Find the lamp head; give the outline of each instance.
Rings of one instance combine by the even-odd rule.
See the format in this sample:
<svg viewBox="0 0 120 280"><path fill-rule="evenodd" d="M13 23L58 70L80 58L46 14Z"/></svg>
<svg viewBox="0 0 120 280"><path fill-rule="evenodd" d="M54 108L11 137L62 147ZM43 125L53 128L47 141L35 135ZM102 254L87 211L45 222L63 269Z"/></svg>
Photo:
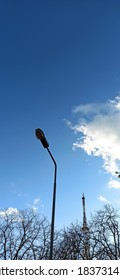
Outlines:
<svg viewBox="0 0 120 280"><path fill-rule="evenodd" d="M48 142L47 141L43 131L39 128L38 128L36 129L35 130L35 134L38 140L39 139L40 140L44 148L48 148L49 146Z"/></svg>

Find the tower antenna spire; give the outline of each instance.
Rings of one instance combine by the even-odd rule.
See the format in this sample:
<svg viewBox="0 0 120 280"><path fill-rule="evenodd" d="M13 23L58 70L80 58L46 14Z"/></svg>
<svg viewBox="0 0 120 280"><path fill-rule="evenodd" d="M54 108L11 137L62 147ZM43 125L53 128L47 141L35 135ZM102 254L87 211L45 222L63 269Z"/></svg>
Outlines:
<svg viewBox="0 0 120 280"><path fill-rule="evenodd" d="M83 228L82 226L83 238L84 242L83 247L83 251L84 259L89 260L90 258L90 249L89 238L90 240L89 229L87 223L86 213L85 204L85 197L83 192L82 200L83 214Z"/></svg>
<svg viewBox="0 0 120 280"><path fill-rule="evenodd" d="M86 215L85 202L85 197L83 192L82 200L83 212L83 226L82 230L84 231L88 230L87 223Z"/></svg>

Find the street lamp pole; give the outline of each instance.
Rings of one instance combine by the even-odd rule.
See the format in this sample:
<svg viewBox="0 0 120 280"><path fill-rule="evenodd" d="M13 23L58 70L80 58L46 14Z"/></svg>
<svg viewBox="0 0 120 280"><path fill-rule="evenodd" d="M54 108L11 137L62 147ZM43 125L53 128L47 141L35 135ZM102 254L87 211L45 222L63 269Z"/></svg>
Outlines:
<svg viewBox="0 0 120 280"><path fill-rule="evenodd" d="M35 131L36 136L41 142L44 148L46 148L54 164L54 179L53 194L52 209L51 226L50 243L50 260L52 260L53 254L53 247L54 235L54 231L55 215L55 211L56 195L56 185L57 169L57 164L54 158L49 149L49 145L42 130L39 128L38 127Z"/></svg>
<svg viewBox="0 0 120 280"><path fill-rule="evenodd" d="M56 194L56 180L57 170L57 166L56 162L51 153L48 147L47 149L49 154L53 161L54 165L54 180L53 195L52 210L51 225L51 230L50 245L50 260L52 260L53 250L54 233L54 229L55 217L55 210Z"/></svg>

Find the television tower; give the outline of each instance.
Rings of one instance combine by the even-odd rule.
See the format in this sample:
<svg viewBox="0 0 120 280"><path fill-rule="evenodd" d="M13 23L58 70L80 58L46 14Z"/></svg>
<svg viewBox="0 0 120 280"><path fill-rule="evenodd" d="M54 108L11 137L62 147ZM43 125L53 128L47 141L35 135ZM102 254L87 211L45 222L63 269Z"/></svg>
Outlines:
<svg viewBox="0 0 120 280"><path fill-rule="evenodd" d="M83 238L84 242L83 243L83 251L84 259L89 260L90 258L90 242L89 244L90 238L89 229L87 225L86 213L85 204L85 197L83 193L82 199L83 213L83 228L82 226Z"/></svg>

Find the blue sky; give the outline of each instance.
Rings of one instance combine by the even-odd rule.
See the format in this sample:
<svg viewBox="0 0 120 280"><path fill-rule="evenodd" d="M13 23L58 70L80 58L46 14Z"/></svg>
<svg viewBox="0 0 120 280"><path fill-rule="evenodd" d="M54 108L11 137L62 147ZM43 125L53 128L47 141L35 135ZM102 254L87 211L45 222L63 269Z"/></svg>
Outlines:
<svg viewBox="0 0 120 280"><path fill-rule="evenodd" d="M71 222L82 220L82 210L81 199L83 191L86 199L87 214L93 213L102 206L104 202L109 202L119 209L120 203L120 189L119 180L114 175L116 167L119 171L119 142L120 136L119 132L120 82L120 2L116 0L73 0L15 1L1 0L0 5L0 126L1 130L0 161L0 185L1 189L0 204L1 209L9 207L21 209L28 207L36 207L39 212L51 219L51 207L53 184L53 165L47 152L35 137L35 128L39 127L43 130L50 145L50 149L58 164L57 187L56 220L56 227L68 226Z"/></svg>

